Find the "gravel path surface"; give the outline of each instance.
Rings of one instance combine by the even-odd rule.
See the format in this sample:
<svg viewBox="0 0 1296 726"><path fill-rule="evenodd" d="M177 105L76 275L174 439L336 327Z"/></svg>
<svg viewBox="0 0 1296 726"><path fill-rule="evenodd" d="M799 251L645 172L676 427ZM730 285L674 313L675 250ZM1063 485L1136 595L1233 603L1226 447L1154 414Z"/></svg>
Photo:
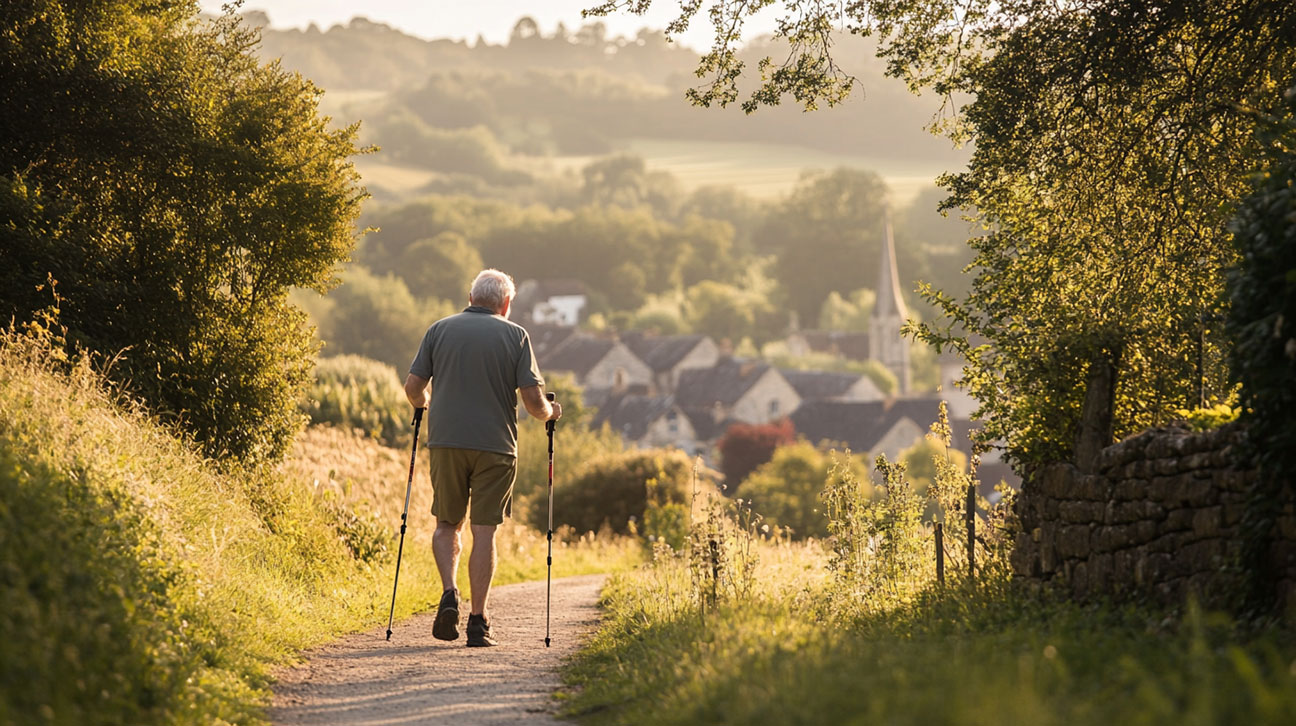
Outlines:
<svg viewBox="0 0 1296 726"><path fill-rule="evenodd" d="M385 624L306 653L304 664L279 672L270 716L273 723L282 726L305 724L348 726L429 724L464 726L495 724L555 724L552 694L561 684L557 671L562 658L574 652L598 621L597 601L604 576L596 575L554 580L550 648L544 647L545 617L545 582L534 582L492 588L490 606L492 634L501 645L491 648L465 648L466 598L461 613L459 640L446 642L431 637L434 612L418 615L394 625L391 642L385 640Z"/></svg>

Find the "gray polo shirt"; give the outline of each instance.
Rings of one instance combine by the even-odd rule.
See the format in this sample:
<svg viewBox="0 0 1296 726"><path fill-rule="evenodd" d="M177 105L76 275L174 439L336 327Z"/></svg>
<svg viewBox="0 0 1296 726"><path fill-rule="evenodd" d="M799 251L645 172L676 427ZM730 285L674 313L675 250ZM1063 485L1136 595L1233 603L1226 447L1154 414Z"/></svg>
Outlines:
<svg viewBox="0 0 1296 726"><path fill-rule="evenodd" d="M462 312L437 321L427 330L409 370L411 374L432 381L432 395L427 417L428 447L473 449L517 456L517 390L529 386L544 385L526 330L484 307L470 306Z"/></svg>

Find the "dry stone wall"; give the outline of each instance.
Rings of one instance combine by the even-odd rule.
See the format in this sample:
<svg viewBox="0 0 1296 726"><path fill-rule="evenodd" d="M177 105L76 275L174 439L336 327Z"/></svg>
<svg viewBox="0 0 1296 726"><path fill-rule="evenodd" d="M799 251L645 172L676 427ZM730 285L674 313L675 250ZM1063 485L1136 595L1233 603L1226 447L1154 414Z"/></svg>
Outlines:
<svg viewBox="0 0 1296 726"><path fill-rule="evenodd" d="M1235 603L1242 579L1238 566L1246 488L1257 474L1240 462L1236 451L1243 430L1234 425L1199 434L1175 427L1148 430L1102 450L1090 474L1068 463L1048 466L1026 481L1016 507L1022 528L1011 560L1016 575L1038 581L1054 581L1067 587L1078 597L1142 595L1163 602L1179 602L1191 594L1210 605L1226 606ZM1289 506L1282 514L1272 555L1287 609L1296 607L1296 515Z"/></svg>

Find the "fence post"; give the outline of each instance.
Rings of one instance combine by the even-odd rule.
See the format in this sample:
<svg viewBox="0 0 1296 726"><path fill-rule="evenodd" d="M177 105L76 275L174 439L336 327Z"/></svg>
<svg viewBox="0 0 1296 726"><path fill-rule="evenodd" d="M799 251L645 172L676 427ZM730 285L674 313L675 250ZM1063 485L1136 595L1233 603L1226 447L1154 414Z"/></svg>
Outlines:
<svg viewBox="0 0 1296 726"><path fill-rule="evenodd" d="M936 576L939 585L944 586L944 553L943 530L943 523L939 522L935 522L934 529L935 534L936 566Z"/></svg>
<svg viewBox="0 0 1296 726"><path fill-rule="evenodd" d="M975 577L975 545L976 539L975 535L976 521L976 484L973 482L968 485L966 508L966 516L968 563L969 580Z"/></svg>

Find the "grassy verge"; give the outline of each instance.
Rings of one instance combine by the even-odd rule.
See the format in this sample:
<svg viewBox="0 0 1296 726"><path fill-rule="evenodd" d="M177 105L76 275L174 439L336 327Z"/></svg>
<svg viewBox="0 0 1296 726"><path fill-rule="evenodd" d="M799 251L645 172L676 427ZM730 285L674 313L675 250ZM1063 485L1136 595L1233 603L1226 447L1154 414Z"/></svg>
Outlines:
<svg viewBox="0 0 1296 726"><path fill-rule="evenodd" d="M1287 724L1296 722L1296 641L1287 629L1245 632L1226 618L1189 608L1179 614L1068 604L1018 592L1002 580L974 591L928 592L894 608L852 607L827 579L812 576L827 555L811 545L800 548L763 546L753 594L701 612L686 558L672 557L612 579L604 595L606 619L595 637L569 668L566 712L589 724L938 724L1236 724Z"/></svg>
<svg viewBox="0 0 1296 726"><path fill-rule="evenodd" d="M54 362L47 347L8 335L0 340L0 724L261 724L272 666L291 660L300 649L346 632L386 621L397 532L409 454L384 449L342 432L315 432L304 439L291 461L276 469L223 472L142 412L117 399L88 365ZM430 553L431 516L422 514L428 487L417 487L402 570L398 616L432 605L440 591ZM587 538L570 543L556 556L555 575L611 569L637 559L639 546L628 541ZM501 533L501 582L540 577L544 572L543 536L512 526Z"/></svg>

